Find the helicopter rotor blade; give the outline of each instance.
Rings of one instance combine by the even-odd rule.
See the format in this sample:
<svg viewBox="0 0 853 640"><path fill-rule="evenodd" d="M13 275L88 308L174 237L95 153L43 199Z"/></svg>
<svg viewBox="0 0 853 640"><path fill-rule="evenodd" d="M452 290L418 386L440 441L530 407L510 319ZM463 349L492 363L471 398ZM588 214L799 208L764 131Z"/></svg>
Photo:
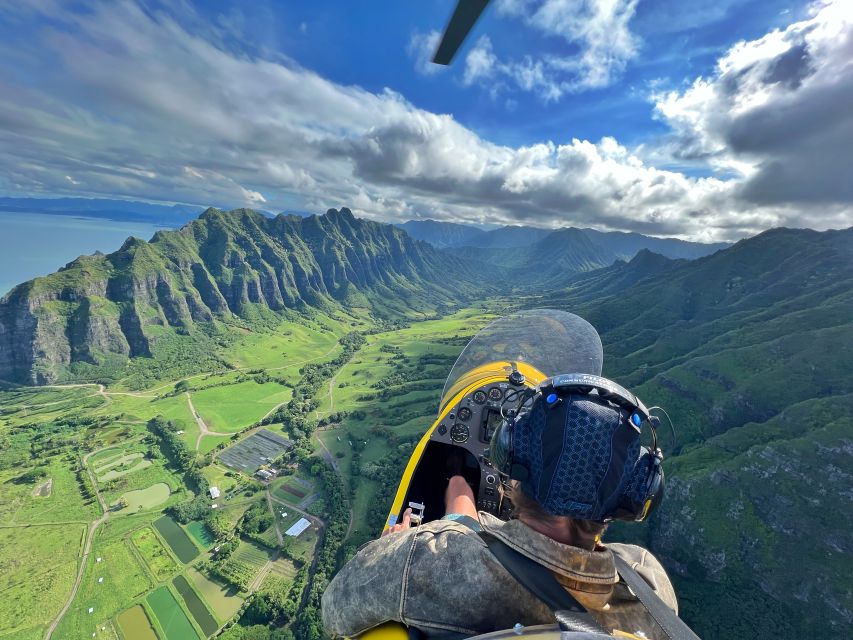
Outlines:
<svg viewBox="0 0 853 640"><path fill-rule="evenodd" d="M488 4L490 0L459 0L452 16L446 28L432 61L434 63L445 65L449 65L453 58L478 19Z"/></svg>

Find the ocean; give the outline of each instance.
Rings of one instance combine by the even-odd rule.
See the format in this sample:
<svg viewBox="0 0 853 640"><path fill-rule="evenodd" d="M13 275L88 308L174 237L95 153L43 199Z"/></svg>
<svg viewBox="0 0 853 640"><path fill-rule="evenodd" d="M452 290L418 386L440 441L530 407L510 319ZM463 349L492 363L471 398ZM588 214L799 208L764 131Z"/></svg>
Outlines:
<svg viewBox="0 0 853 640"><path fill-rule="evenodd" d="M148 241L161 226L151 224L49 214L9 212L0 212L0 296L4 295L16 285L36 277L49 274L81 255L94 253L99 250L104 253L109 253L119 248L127 237L134 236Z"/></svg>

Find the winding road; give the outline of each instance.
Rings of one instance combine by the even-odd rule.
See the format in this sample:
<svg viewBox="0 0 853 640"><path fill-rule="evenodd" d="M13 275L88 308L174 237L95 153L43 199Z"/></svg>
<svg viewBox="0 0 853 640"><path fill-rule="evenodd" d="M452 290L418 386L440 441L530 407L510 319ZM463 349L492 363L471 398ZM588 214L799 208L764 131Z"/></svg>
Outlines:
<svg viewBox="0 0 853 640"><path fill-rule="evenodd" d="M101 517L89 524L86 540L77 576L70 595L62 609L49 626L45 635L45 640L51 640L53 633L70 607L77 593L82 580L90 553L96 531L100 525L108 519L110 512L97 486L95 477L87 463L90 456L109 447L109 446L97 449L86 454L82 460L88 474L99 503L103 511Z"/></svg>

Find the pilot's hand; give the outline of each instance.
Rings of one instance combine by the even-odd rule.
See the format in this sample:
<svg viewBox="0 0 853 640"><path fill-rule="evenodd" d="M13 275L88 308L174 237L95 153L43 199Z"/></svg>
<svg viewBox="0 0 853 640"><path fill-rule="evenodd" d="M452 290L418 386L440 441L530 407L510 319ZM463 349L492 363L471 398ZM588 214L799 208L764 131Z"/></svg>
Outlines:
<svg viewBox="0 0 853 640"><path fill-rule="evenodd" d="M383 536L393 533L404 531L409 529L410 527L412 509L408 507L405 511L401 522L392 526L385 531L382 535Z"/></svg>

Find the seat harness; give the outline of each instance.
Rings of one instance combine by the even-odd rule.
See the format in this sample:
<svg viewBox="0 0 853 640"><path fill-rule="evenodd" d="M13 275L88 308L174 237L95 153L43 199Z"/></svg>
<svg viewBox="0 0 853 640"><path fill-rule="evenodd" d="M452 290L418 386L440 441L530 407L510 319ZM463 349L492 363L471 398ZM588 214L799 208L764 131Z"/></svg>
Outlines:
<svg viewBox="0 0 853 640"><path fill-rule="evenodd" d="M489 550L505 569L523 586L552 610L561 629L565 631L580 631L610 635L574 597L562 586L548 569L512 548L488 532L478 532ZM668 607L638 573L617 555L613 553L618 574L669 640L701 640L698 636Z"/></svg>

